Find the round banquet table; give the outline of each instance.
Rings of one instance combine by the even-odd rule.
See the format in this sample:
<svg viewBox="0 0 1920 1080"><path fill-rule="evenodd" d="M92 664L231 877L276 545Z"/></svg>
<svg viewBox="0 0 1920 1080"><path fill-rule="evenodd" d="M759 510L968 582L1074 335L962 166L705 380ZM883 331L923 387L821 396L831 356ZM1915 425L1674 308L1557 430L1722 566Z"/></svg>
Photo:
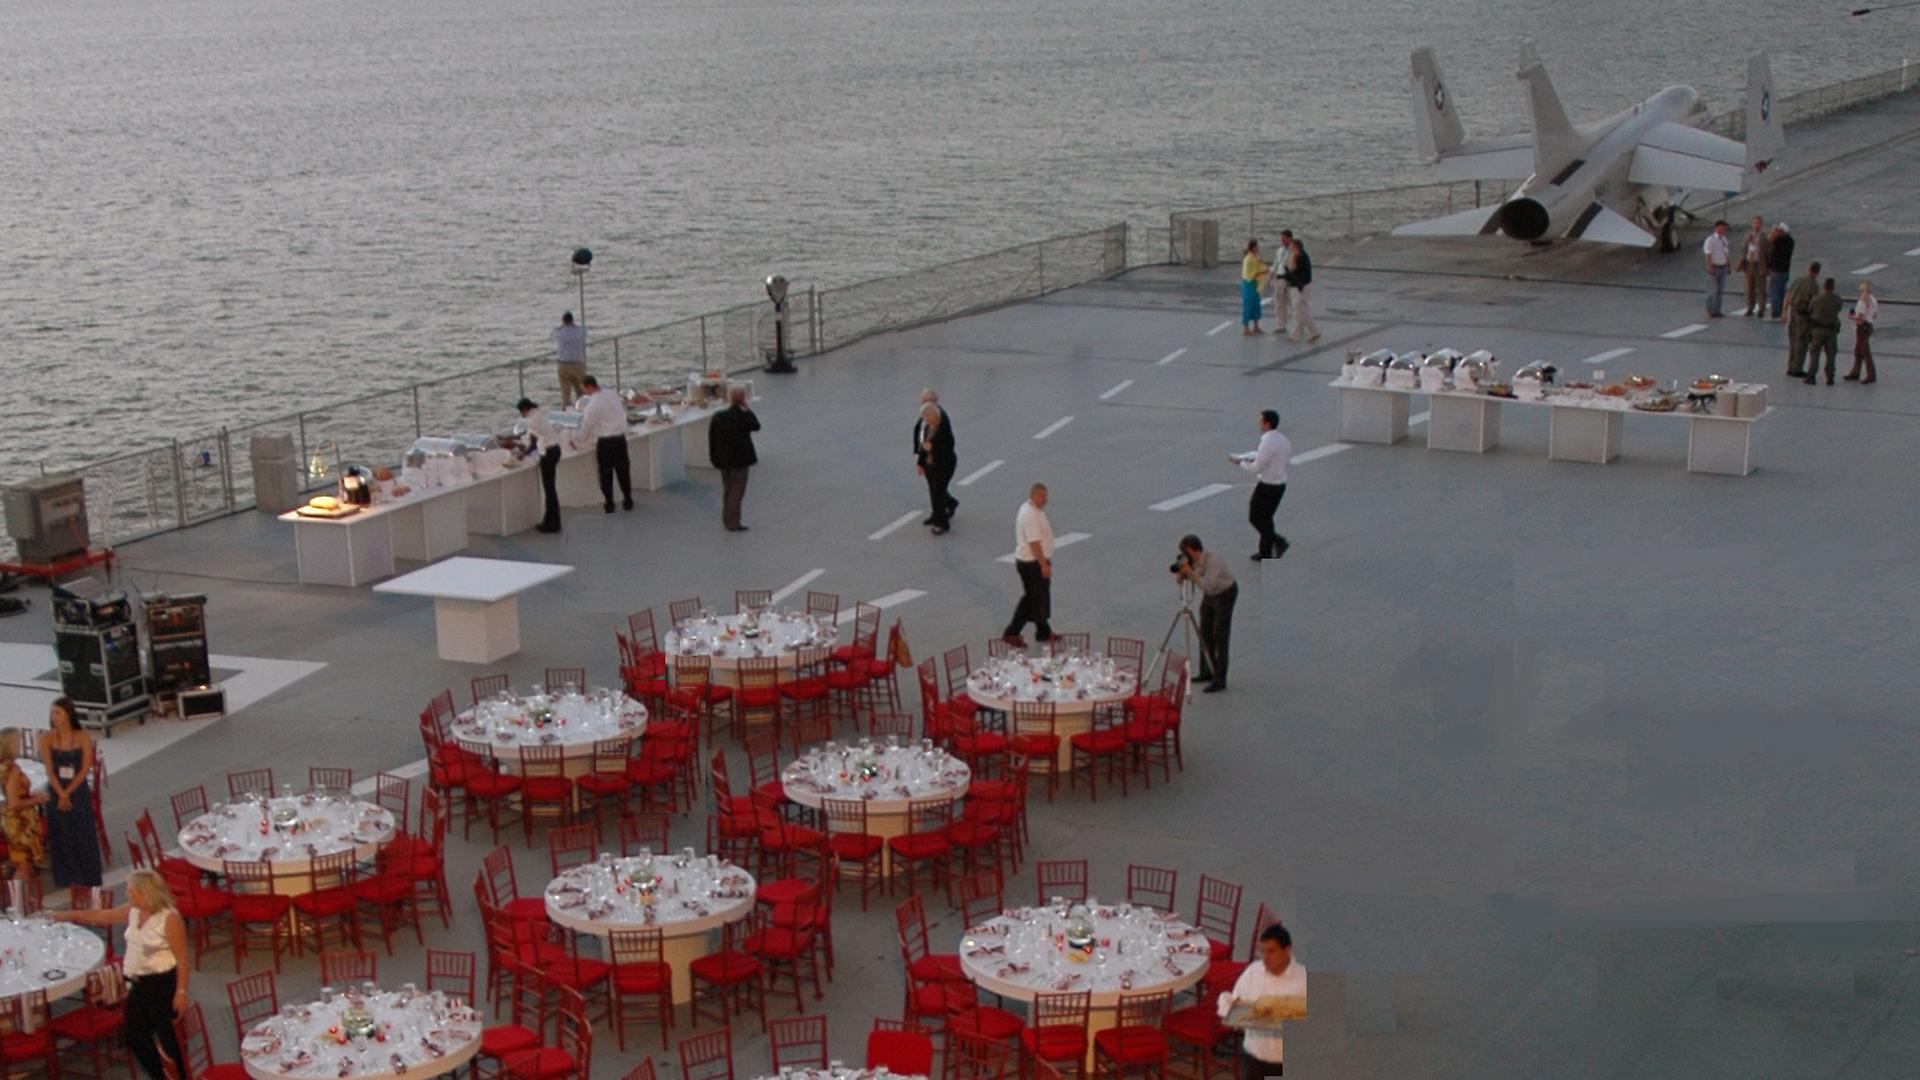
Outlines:
<svg viewBox="0 0 1920 1080"><path fill-rule="evenodd" d="M482 1020L469 1004L437 992L423 993L409 989L397 991L350 991L334 994L331 1000L284 1006L278 1014L255 1025L241 1040L242 1061L249 1076L259 1080L389 1080L404 1076L420 1078L450 1074L477 1055L481 1045ZM355 999L363 1003L384 1036L341 1039L337 1033L343 1013Z"/></svg>
<svg viewBox="0 0 1920 1080"><path fill-rule="evenodd" d="M970 674L966 683L968 696L982 707L1010 713L1015 702L1051 701L1055 708L1055 731L1060 740L1056 766L1063 774L1071 768L1071 736L1092 730L1094 710L1126 702L1136 691L1137 680L1133 673L1096 654L1085 657L1014 656L991 659Z"/></svg>
<svg viewBox="0 0 1920 1080"><path fill-rule="evenodd" d="M978 986L1000 996L1030 1003L1038 993L1091 991L1089 1064L1092 1046L1091 1033L1115 1027L1117 1001L1123 995L1165 991L1181 992L1199 983L1210 965L1210 947L1203 933L1175 917L1153 909L1125 904L1103 905L1091 900L1085 907L1098 944L1089 960L1072 960L1059 940L1067 920L1067 906L1012 909L965 931L958 950L963 973Z"/></svg>
<svg viewBox="0 0 1920 1080"><path fill-rule="evenodd" d="M504 769L517 769L521 747L545 745L561 746L566 776L580 776L591 771L595 744L602 741L633 740L642 737L649 719L645 705L624 693L605 688L592 688L583 694L570 691L552 695L534 689L521 696L510 692L492 697L457 715L451 729L457 739L486 744ZM538 718L543 710L550 714L545 721Z"/></svg>
<svg viewBox="0 0 1920 1080"><path fill-rule="evenodd" d="M574 931L606 938L615 930L660 929L663 940L663 959L672 966L673 1002L681 1005L691 1000L690 962L709 953L708 932L745 918L754 908L757 885L752 875L734 864L694 854L690 847L678 855L658 854L652 860L659 880L651 905L626 879L640 862L639 858L610 858L569 869L549 882L544 893L548 919Z"/></svg>
<svg viewBox="0 0 1920 1080"><path fill-rule="evenodd" d="M963 798L970 785L970 768L960 759L925 742L911 746L877 745L864 739L860 744L841 745L832 741L814 748L783 767L780 778L787 798L800 805L819 810L827 798L865 801L869 834L886 839L908 833L910 803L934 800L950 802ZM878 773L871 781L860 776L860 767L870 762ZM891 847L883 846L883 870L891 876Z"/></svg>
<svg viewBox="0 0 1920 1080"><path fill-rule="evenodd" d="M810 646L834 647L840 628L831 620L812 617L807 614L771 609L752 615L717 615L707 611L681 622L664 636L662 651L670 667L684 656L710 656L713 682L737 687L739 661L751 657L774 657L783 675L795 669L798 648Z"/></svg>
<svg viewBox="0 0 1920 1080"><path fill-rule="evenodd" d="M379 846L394 838L397 824L392 813L378 806L338 793L311 792L295 796L282 795L263 801L255 797L228 804L215 803L211 810L189 821L179 834L178 844L186 859L200 869L219 872L224 861L265 861L273 869L275 892L290 895L312 891L309 873L313 859L351 850L359 861L372 860Z"/></svg>
<svg viewBox="0 0 1920 1080"><path fill-rule="evenodd" d="M0 919L0 1003L34 990L44 990L49 1001L83 990L88 974L105 960L105 944L101 937L78 926L36 918L17 920Z"/></svg>

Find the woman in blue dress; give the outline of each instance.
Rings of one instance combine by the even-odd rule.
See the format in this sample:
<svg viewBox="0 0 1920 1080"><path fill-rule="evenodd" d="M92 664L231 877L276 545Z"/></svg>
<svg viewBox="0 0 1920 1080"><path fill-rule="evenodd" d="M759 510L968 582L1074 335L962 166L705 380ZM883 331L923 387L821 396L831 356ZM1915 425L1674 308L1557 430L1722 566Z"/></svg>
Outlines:
<svg viewBox="0 0 1920 1080"><path fill-rule="evenodd" d="M102 863L95 820L95 795L89 786L96 753L92 738L76 724L72 700L64 696L55 700L50 708L49 733L40 740L41 754L48 778L48 800L45 807L48 823L47 852L56 887L100 885Z"/></svg>

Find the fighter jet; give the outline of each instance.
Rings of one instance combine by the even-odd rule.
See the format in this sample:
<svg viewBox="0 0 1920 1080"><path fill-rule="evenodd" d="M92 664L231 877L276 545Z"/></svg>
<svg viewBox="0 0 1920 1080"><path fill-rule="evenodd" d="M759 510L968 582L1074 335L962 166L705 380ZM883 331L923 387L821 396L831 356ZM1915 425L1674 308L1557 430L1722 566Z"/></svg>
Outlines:
<svg viewBox="0 0 1920 1080"><path fill-rule="evenodd" d="M1531 44L1523 46L1517 76L1526 86L1533 129L1531 133L1468 141L1432 51L1423 47L1412 53L1412 100L1418 149L1441 180L1523 180L1504 202L1394 228L1394 236L1457 236L1502 234L1517 240L1544 243L1556 237L1673 250L1677 217L1687 193L1711 193L1716 198L1740 193L1785 147L1784 133L1774 109L1773 86L1765 53L1748 60L1745 144L1701 129L1710 115L1691 86L1671 86L1636 106L1598 122L1573 125Z"/></svg>

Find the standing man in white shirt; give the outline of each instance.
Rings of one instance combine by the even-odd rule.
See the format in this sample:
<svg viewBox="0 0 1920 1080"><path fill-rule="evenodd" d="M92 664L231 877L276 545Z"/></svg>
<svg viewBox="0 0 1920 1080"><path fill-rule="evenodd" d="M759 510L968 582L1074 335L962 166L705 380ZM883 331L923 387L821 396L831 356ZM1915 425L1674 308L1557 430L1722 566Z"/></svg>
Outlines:
<svg viewBox="0 0 1920 1080"><path fill-rule="evenodd" d="M1854 361L1852 369L1843 378L1848 381L1857 381L1867 385L1877 381L1877 373L1871 350L1870 340L1879 309L1879 304L1873 293L1871 280L1862 280L1855 308L1847 317L1857 326L1853 355ZM1863 364L1865 375L1862 379Z"/></svg>
<svg viewBox="0 0 1920 1080"><path fill-rule="evenodd" d="M622 498L622 508L630 511L634 506L631 495L630 461L627 433L628 424L626 407L615 392L602 390L593 375L583 377L584 403L579 439L581 443L594 445L599 483L604 499L604 513L614 513L613 480L617 476Z"/></svg>
<svg viewBox="0 0 1920 1080"><path fill-rule="evenodd" d="M1729 261L1728 222L1723 219L1715 222L1713 231L1704 241L1702 249L1705 259L1708 282L1706 300L1706 312L1709 318L1723 318L1724 295L1725 286L1730 266Z"/></svg>
<svg viewBox="0 0 1920 1080"><path fill-rule="evenodd" d="M550 333L556 349L558 379L563 410L569 408L576 399L585 393L587 332L584 325L575 323L573 313L567 310L562 317L561 324Z"/></svg>
<svg viewBox="0 0 1920 1080"><path fill-rule="evenodd" d="M1243 970L1231 990L1220 995L1217 1004L1219 1016L1226 1017L1235 1003L1243 1002L1251 1004L1274 998L1298 999L1283 1005L1304 1008L1307 994L1307 973L1305 967L1292 959L1290 932L1277 922L1260 933L1258 946L1261 959ZM1240 1074L1241 1080L1283 1076L1283 1038L1278 1016L1271 1018L1272 1031L1247 1029L1244 1033ZM1261 1018L1266 1009L1256 1004L1254 1015ZM1284 1003L1268 1002L1268 1007Z"/></svg>
<svg viewBox="0 0 1920 1080"><path fill-rule="evenodd" d="M560 508L557 493L557 468L562 452L562 446L558 434L546 412L530 399L523 397L517 402L517 408L526 425L527 435L533 440L531 448L522 451L522 458L529 453L539 453L538 463L544 498L544 516L536 528L543 533L558 533L561 528Z"/></svg>
<svg viewBox="0 0 1920 1080"><path fill-rule="evenodd" d="M1003 635L1007 642L1018 649L1027 646L1022 633L1029 620L1034 624L1036 641L1044 643L1051 639L1050 614L1051 561L1055 545L1054 534L1044 510L1048 500L1048 490L1045 485L1036 483L1031 487L1029 499L1021 505L1016 516L1015 542L1015 563L1022 586L1022 596Z"/></svg>
<svg viewBox="0 0 1920 1080"><path fill-rule="evenodd" d="M1255 561L1281 558L1290 546L1289 541L1275 531L1274 516L1285 494L1291 450L1290 441L1278 431L1279 415L1276 410L1268 409L1261 412L1259 421L1262 434L1256 452L1227 455L1228 460L1256 474L1256 485L1249 504L1249 520L1260 536L1259 550L1251 557Z"/></svg>

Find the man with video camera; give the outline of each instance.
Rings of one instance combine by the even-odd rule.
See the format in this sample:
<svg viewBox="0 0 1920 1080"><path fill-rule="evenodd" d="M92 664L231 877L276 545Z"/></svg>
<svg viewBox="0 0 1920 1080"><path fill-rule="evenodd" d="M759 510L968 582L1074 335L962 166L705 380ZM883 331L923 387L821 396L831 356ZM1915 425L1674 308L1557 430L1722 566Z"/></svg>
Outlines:
<svg viewBox="0 0 1920 1080"><path fill-rule="evenodd" d="M1238 593L1237 584L1223 561L1206 552L1198 536L1189 534L1179 541L1180 555L1168 569L1178 581L1195 584L1202 594L1198 619L1201 650L1198 678L1208 683L1203 692L1212 693L1226 689L1232 615Z"/></svg>

